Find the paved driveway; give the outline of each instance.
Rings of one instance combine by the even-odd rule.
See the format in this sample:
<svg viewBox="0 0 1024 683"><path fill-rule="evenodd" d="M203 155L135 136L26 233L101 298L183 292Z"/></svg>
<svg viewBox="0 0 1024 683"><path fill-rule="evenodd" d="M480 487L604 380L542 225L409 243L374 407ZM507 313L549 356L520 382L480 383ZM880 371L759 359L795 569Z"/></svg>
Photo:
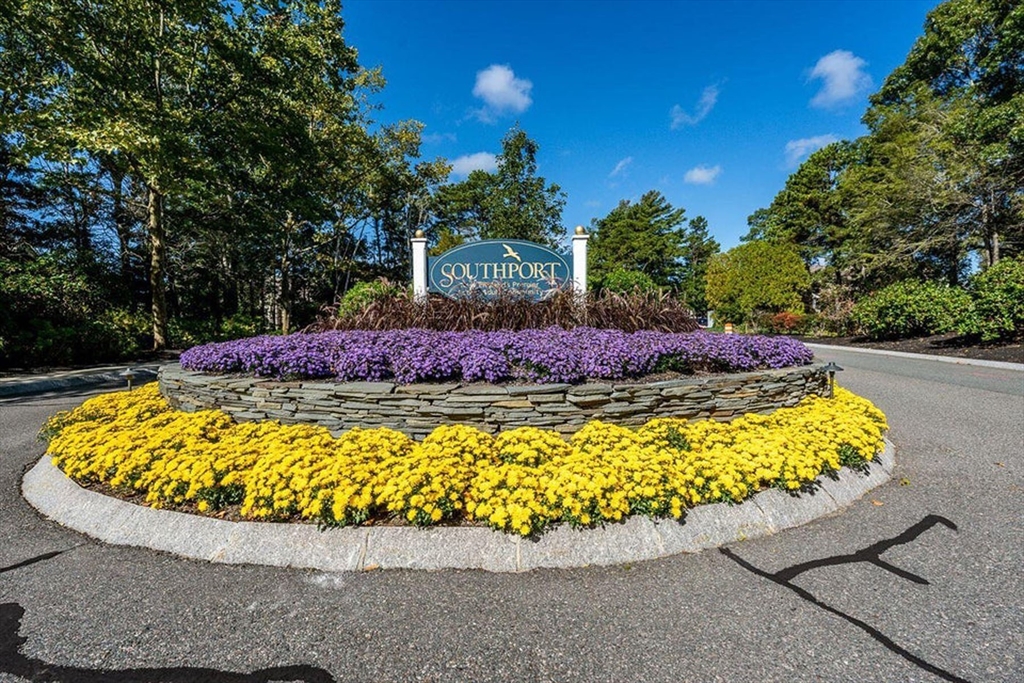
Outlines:
<svg viewBox="0 0 1024 683"><path fill-rule="evenodd" d="M898 461L894 480L837 515L767 538L735 544L726 549L613 568L545 571L500 575L473 571L326 573L268 568L213 565L137 549L104 546L42 520L18 495L21 473L42 454L34 434L48 413L79 403L85 394L0 400L0 680L113 681L391 681L424 680L735 681L1021 681L1024 674L1024 376L1021 372L828 351L818 353L846 367L841 383L876 402L889 415Z"/></svg>

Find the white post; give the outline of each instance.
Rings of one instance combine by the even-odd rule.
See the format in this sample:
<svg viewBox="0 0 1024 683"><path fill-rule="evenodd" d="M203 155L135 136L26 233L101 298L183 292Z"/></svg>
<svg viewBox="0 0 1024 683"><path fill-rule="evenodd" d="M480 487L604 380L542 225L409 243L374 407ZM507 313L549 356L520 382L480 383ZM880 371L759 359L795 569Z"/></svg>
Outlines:
<svg viewBox="0 0 1024 683"><path fill-rule="evenodd" d="M587 289L587 243L590 237L585 232L583 226L576 226L575 233L572 238L572 251L573 271L572 275L574 292L578 295L582 295L586 293Z"/></svg>
<svg viewBox="0 0 1024 683"><path fill-rule="evenodd" d="M413 288L414 300L419 301L424 301L427 297L427 254L426 247L427 241L422 230L415 231L415 237L411 239L413 276Z"/></svg>

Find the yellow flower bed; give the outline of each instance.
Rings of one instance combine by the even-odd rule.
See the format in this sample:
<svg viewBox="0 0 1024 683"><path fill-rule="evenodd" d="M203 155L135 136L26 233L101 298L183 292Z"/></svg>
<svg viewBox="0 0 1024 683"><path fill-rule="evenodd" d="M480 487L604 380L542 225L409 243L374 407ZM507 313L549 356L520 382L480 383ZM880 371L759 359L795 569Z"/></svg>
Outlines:
<svg viewBox="0 0 1024 683"><path fill-rule="evenodd" d="M151 507L197 506L202 512L237 504L243 517L260 520L306 519L329 525L359 524L370 519L397 518L419 526L466 519L527 536L561 521L580 527L621 519L633 514L681 517L688 507L711 502L738 502L768 486L794 491L812 487L819 475L833 473L842 466L863 466L882 450L885 416L866 400L838 387L833 401L814 397L768 415L749 414L727 423L658 418L637 429L592 421L566 441L556 433L526 426L493 436L467 425L441 426L420 442L387 428L354 429L335 438L323 427L272 423L236 423L218 410L187 413L170 408L153 383L135 391L105 394L50 419L44 429L53 463L78 482L99 482L120 491L143 493Z"/></svg>

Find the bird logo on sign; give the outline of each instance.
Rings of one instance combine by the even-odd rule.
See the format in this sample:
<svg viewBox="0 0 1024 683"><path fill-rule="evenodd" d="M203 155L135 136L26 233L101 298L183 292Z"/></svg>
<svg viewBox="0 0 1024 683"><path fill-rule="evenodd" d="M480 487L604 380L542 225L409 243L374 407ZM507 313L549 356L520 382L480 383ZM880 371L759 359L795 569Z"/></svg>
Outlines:
<svg viewBox="0 0 1024 683"><path fill-rule="evenodd" d="M503 243L502 246L505 250L504 258L514 258L516 261L521 262L521 258L519 254L515 251L508 245Z"/></svg>

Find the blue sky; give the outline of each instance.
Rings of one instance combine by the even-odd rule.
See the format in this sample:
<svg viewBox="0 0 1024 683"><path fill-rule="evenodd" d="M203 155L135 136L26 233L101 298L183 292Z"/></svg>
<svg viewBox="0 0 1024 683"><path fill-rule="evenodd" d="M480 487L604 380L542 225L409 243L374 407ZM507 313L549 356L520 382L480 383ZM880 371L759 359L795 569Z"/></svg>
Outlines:
<svg viewBox="0 0 1024 683"><path fill-rule="evenodd" d="M691 218L702 214L724 249L735 246L747 229L746 216L769 204L789 175L810 152L831 140L857 137L865 131L860 121L869 96L907 55L936 1L696 2L464 1L348 0L343 11L347 41L358 49L362 66L381 66L388 85L376 98L379 122L415 119L425 123L423 157L443 156L456 165L455 181L473 168L490 168L503 136L516 122L539 144L539 173L568 194L563 220L567 230L607 214L622 199L635 199L656 188Z"/></svg>

